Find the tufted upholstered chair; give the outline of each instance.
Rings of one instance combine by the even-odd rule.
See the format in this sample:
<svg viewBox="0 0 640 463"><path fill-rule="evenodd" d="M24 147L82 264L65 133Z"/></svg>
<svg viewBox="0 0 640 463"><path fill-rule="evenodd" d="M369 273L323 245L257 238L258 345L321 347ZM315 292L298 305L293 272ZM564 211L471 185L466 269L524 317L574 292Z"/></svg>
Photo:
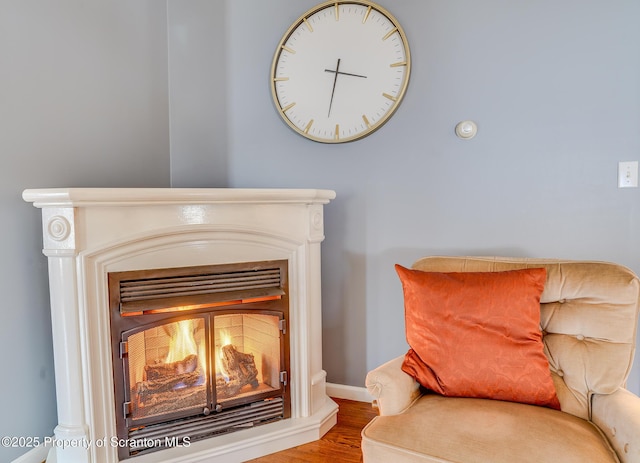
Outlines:
<svg viewBox="0 0 640 463"><path fill-rule="evenodd" d="M541 326L545 350L562 411L537 406L483 399L443 397L423 391L415 381L401 370L403 356L394 359L367 374L366 384L379 410L379 415L362 430L362 448L365 463L412 462L499 463L513 462L590 463L611 462L640 463L640 399L624 388L633 361L640 294L640 280L629 269L612 263L488 257L428 257L415 262L413 269L441 272L498 271L534 267L546 267L547 279L541 298Z"/></svg>

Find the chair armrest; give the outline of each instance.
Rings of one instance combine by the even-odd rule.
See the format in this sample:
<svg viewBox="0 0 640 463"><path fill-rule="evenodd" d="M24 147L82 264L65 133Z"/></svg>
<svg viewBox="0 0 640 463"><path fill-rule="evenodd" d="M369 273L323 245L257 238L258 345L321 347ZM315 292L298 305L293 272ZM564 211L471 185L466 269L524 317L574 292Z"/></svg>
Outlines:
<svg viewBox="0 0 640 463"><path fill-rule="evenodd" d="M380 415L393 415L401 413L411 405L416 399L422 395L419 384L409 375L402 371L401 366L403 362L404 356L400 356L378 367L367 374L366 381L366 386L369 392L374 398L379 410Z"/></svg>
<svg viewBox="0 0 640 463"><path fill-rule="evenodd" d="M640 463L640 398L632 393L625 389L620 389L612 394L595 394L592 399L592 420L606 436L623 463Z"/></svg>

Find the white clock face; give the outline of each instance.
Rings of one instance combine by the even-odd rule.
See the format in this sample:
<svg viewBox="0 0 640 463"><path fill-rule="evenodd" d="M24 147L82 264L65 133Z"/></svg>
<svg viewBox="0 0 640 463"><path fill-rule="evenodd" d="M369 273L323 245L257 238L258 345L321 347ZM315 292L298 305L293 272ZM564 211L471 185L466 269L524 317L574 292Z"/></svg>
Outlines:
<svg viewBox="0 0 640 463"><path fill-rule="evenodd" d="M410 72L410 55L405 35L398 22L385 10L371 2L326 2L307 12L286 33L278 47L272 66L272 91L275 103L284 120L298 133L312 140L328 143L346 142L360 138L376 130L392 115L404 95Z"/></svg>

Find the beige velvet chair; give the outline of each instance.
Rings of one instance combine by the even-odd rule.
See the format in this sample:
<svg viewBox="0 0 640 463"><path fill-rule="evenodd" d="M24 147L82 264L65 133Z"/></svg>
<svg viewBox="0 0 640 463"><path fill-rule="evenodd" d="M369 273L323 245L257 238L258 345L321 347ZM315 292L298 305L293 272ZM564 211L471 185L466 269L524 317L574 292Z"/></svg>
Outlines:
<svg viewBox="0 0 640 463"><path fill-rule="evenodd" d="M413 269L442 272L495 271L534 267L546 267L547 281L541 297L541 325L547 357L562 411L541 407L494 400L444 397L424 392L415 381L401 370L402 355L367 374L366 384L379 409L379 415L362 430L362 448L365 463L435 462L478 463L528 462L543 463L590 463L611 462L640 463L640 399L624 388L633 361L640 294L640 280L629 269L612 263L529 259L462 257L428 257L415 262Z"/></svg>

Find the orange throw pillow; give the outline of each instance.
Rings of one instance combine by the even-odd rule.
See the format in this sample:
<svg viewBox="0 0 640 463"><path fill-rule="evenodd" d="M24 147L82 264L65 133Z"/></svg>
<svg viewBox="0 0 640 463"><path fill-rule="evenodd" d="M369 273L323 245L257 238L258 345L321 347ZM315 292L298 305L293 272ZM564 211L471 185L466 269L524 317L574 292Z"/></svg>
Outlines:
<svg viewBox="0 0 640 463"><path fill-rule="evenodd" d="M408 269L396 264L396 269L403 286L405 305L406 334L410 349L405 357L402 369L426 388L445 396L485 398L531 404L560 409L548 362L543 350L542 334L540 328L540 298L546 279L546 269L538 268L498 272L439 273Z"/></svg>

